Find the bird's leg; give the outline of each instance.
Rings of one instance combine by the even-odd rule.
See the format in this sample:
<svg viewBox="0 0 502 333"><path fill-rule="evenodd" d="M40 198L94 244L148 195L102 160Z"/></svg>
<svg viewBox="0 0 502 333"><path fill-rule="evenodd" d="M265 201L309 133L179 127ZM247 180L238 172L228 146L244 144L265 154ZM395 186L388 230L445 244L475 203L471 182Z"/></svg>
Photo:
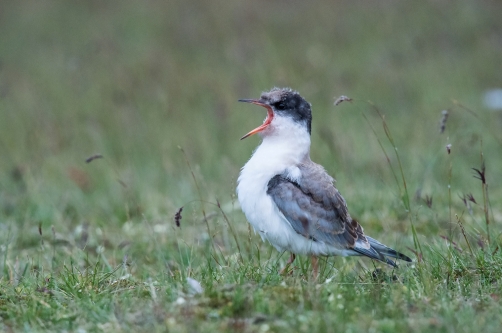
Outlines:
<svg viewBox="0 0 502 333"><path fill-rule="evenodd" d="M313 276L314 280L317 280L318 278L319 273L318 268L318 262L319 260L317 256L311 256L312 266L313 272Z"/></svg>
<svg viewBox="0 0 502 333"><path fill-rule="evenodd" d="M289 268L289 267L294 261L296 257L297 256L293 253L291 253L290 257L286 264L284 268L282 268L279 272L279 274L283 275L286 274Z"/></svg>
<svg viewBox="0 0 502 333"><path fill-rule="evenodd" d="M288 259L287 265L289 265L293 263L296 257L297 256L293 253L291 253L290 256L289 261Z"/></svg>

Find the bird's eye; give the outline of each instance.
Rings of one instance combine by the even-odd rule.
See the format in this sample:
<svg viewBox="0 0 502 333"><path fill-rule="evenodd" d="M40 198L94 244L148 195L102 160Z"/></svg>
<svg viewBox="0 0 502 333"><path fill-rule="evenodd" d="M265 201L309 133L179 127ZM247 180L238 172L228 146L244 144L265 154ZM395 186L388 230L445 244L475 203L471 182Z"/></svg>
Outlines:
<svg viewBox="0 0 502 333"><path fill-rule="evenodd" d="M275 102L274 107L278 110L284 110L286 108L285 104L281 101L276 103Z"/></svg>

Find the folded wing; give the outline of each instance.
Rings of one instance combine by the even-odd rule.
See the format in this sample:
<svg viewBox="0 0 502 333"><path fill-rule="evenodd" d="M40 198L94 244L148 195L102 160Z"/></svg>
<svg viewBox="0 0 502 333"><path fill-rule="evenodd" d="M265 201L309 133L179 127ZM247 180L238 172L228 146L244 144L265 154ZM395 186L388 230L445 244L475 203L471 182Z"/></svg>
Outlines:
<svg viewBox="0 0 502 333"><path fill-rule="evenodd" d="M348 212L345 200L333 184L333 180L320 165L313 164L308 166L300 166L301 177L295 181L288 178L287 174L277 175L269 181L267 192L295 231L299 234L313 241L323 242L338 249L354 250L354 255L363 255L395 266L394 262L386 258L385 255L409 261L409 258L364 235L363 230L357 221L352 219Z"/></svg>

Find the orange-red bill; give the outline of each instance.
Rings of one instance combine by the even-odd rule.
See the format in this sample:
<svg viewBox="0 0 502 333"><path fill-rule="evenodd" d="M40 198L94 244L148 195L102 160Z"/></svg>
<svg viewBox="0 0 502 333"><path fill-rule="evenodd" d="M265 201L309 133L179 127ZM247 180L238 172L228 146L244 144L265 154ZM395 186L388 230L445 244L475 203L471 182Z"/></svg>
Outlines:
<svg viewBox="0 0 502 333"><path fill-rule="evenodd" d="M248 99L240 99L239 102L244 102L258 105L266 108L267 110L267 117L262 125L254 129L242 137L241 140L242 140L259 132L262 131L268 127L272 121L274 115L271 107L267 104L263 103L258 100Z"/></svg>

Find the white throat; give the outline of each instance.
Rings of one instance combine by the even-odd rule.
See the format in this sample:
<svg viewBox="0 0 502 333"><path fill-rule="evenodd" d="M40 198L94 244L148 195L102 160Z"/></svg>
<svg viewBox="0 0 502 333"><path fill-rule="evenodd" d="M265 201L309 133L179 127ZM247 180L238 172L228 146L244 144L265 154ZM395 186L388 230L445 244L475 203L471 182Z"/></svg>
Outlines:
<svg viewBox="0 0 502 333"><path fill-rule="evenodd" d="M263 140L259 147L256 149L251 158L242 169L239 179L239 183L238 192L243 180L249 180L255 182L262 181L267 183L274 176L284 172L291 168L296 166L306 159L309 159L310 145L311 141L310 136L305 126L294 121L288 117L278 117L276 116L270 125L261 133Z"/></svg>

